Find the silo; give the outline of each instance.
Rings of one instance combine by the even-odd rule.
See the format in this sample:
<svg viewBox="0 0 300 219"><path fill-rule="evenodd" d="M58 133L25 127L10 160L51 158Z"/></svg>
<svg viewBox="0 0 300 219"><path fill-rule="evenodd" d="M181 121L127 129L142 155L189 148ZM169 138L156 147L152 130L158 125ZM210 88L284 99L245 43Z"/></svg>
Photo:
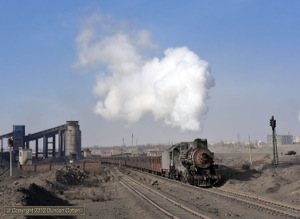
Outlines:
<svg viewBox="0 0 300 219"><path fill-rule="evenodd" d="M65 148L65 156L74 156L78 158L81 156L81 130L80 132L78 121L67 121L66 125L67 127L65 133L65 138L66 136L65 143L66 143Z"/></svg>

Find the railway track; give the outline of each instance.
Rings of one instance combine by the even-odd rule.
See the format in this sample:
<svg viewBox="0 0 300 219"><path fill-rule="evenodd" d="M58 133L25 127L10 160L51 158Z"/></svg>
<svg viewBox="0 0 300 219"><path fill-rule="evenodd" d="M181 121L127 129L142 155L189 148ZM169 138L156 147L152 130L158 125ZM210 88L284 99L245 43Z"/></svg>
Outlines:
<svg viewBox="0 0 300 219"><path fill-rule="evenodd" d="M290 205L286 203L277 202L273 200L270 200L255 196L253 196L239 192L234 191L229 189L221 188L216 188L216 187L208 189L206 188L195 187L196 189L200 189L204 192L213 193L214 195L221 196L232 201L241 205L244 205L250 208L259 210L260 211L265 212L271 215L276 215L281 217L292 218L300 219L300 209L299 207ZM194 186L179 182L185 186L194 187Z"/></svg>
<svg viewBox="0 0 300 219"><path fill-rule="evenodd" d="M197 187L184 183L177 181L171 180L164 177L159 176L147 173L148 172L141 172L147 174L148 174L161 179L168 180L168 181L181 184L192 189L201 190L201 192L209 193L218 196L222 197L240 205L243 205L247 207L252 209L256 209L259 211L265 212L271 215L276 215L279 217L292 218L296 218L300 219L300 207L287 204L287 203L278 202L273 200L269 200L264 198L243 193L234 191L229 189L221 188L203 188ZM140 172L142 171L134 170Z"/></svg>
<svg viewBox="0 0 300 219"><path fill-rule="evenodd" d="M268 212L269 214L292 218L300 218L300 208L296 206L293 206L288 204L275 201L266 199L265 198L257 197L246 194L228 189L222 188L214 188L207 190L206 190L202 188L198 188L201 189L207 192L207 191L226 198L232 199L238 201L242 204L245 204L252 208L255 208L259 210Z"/></svg>
<svg viewBox="0 0 300 219"><path fill-rule="evenodd" d="M124 175L122 175L121 180L120 178L122 184L139 195L141 197L155 207L164 214L169 217L174 219L185 218L193 219L195 218L210 219L210 217L194 210L177 202L174 200L161 194L154 190L140 183L135 180Z"/></svg>
<svg viewBox="0 0 300 219"><path fill-rule="evenodd" d="M5 173L6 173L11 169L9 168L5 168L7 169L2 170L0 174L0 180L4 179L6 177Z"/></svg>

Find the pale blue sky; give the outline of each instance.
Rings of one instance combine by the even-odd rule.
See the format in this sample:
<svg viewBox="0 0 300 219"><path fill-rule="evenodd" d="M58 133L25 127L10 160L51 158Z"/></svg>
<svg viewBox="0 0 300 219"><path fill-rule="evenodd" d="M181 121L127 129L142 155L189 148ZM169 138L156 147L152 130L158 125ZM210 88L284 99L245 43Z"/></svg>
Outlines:
<svg viewBox="0 0 300 219"><path fill-rule="evenodd" d="M299 95L300 91L300 1L295 0L283 1L236 0L218 1L160 1L156 0L106 1L32 1L8 1L0 0L0 67L1 83L0 90L2 102L0 109L1 116L0 135L11 131L13 125L26 125L26 133L32 133L63 124L68 120L79 120L82 132L83 146L102 145L121 145L123 136L127 144L131 144L131 133L140 144L163 142L189 141L196 137L208 138L209 142L223 140L236 140L239 132L241 140L254 139L266 141L266 135L270 133L269 120L273 114L277 120L277 133L286 134L290 130L292 134L300 136L300 125L298 119L300 107ZM154 121L150 115L144 116L140 121L130 125L125 121L112 121L106 120L92 112L97 102L92 90L96 83L95 74L80 74L70 68L77 61L76 40L85 19L95 13L101 13L121 22L126 22L128 29L147 29L151 34L151 39L157 46L157 51L162 53L165 49L186 46L209 64L216 84L209 92L210 99L208 103L209 110L204 119L201 132L182 133L179 128L171 128L164 125L162 121Z"/></svg>

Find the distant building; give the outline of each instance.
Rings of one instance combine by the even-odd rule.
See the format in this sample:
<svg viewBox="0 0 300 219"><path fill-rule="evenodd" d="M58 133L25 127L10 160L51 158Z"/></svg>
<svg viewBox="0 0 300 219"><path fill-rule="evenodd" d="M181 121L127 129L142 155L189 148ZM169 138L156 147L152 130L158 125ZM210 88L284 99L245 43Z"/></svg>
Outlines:
<svg viewBox="0 0 300 219"><path fill-rule="evenodd" d="M299 136L295 136L293 142L293 143L298 144L300 143L300 137Z"/></svg>
<svg viewBox="0 0 300 219"><path fill-rule="evenodd" d="M275 136L277 137L277 144L280 145L289 144L293 144L293 136L291 135L279 135ZM273 136L271 135L267 135L267 142L268 144L272 144L273 142Z"/></svg>
<svg viewBox="0 0 300 219"><path fill-rule="evenodd" d="M270 145L269 144L265 142L259 141L257 141L256 146L258 147L262 147Z"/></svg>
<svg viewBox="0 0 300 219"><path fill-rule="evenodd" d="M236 142L234 141L224 141L224 143L222 144L227 145L236 145Z"/></svg>
<svg viewBox="0 0 300 219"><path fill-rule="evenodd" d="M92 155L91 150L87 148L85 150L84 148L83 155L86 159L86 157L91 157Z"/></svg>
<svg viewBox="0 0 300 219"><path fill-rule="evenodd" d="M147 155L148 156L161 156L163 151L159 150L154 150L156 149L152 150L148 150Z"/></svg>
<svg viewBox="0 0 300 219"><path fill-rule="evenodd" d="M121 154L117 154L111 155L113 157L132 157L132 154L130 153L125 153L127 152Z"/></svg>

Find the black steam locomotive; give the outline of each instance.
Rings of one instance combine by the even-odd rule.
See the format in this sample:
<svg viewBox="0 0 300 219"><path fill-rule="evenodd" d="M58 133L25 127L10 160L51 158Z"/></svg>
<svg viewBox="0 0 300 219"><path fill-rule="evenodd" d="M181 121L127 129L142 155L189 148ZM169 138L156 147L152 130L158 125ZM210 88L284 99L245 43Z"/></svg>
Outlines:
<svg viewBox="0 0 300 219"><path fill-rule="evenodd" d="M177 144L173 145L168 151L163 153L162 158L162 165L167 177L189 183L193 185L200 186L211 186L217 183L221 177L217 174L216 170L218 166L214 164L214 153L209 150L207 146L207 139L196 139L192 142L184 142Z"/></svg>

